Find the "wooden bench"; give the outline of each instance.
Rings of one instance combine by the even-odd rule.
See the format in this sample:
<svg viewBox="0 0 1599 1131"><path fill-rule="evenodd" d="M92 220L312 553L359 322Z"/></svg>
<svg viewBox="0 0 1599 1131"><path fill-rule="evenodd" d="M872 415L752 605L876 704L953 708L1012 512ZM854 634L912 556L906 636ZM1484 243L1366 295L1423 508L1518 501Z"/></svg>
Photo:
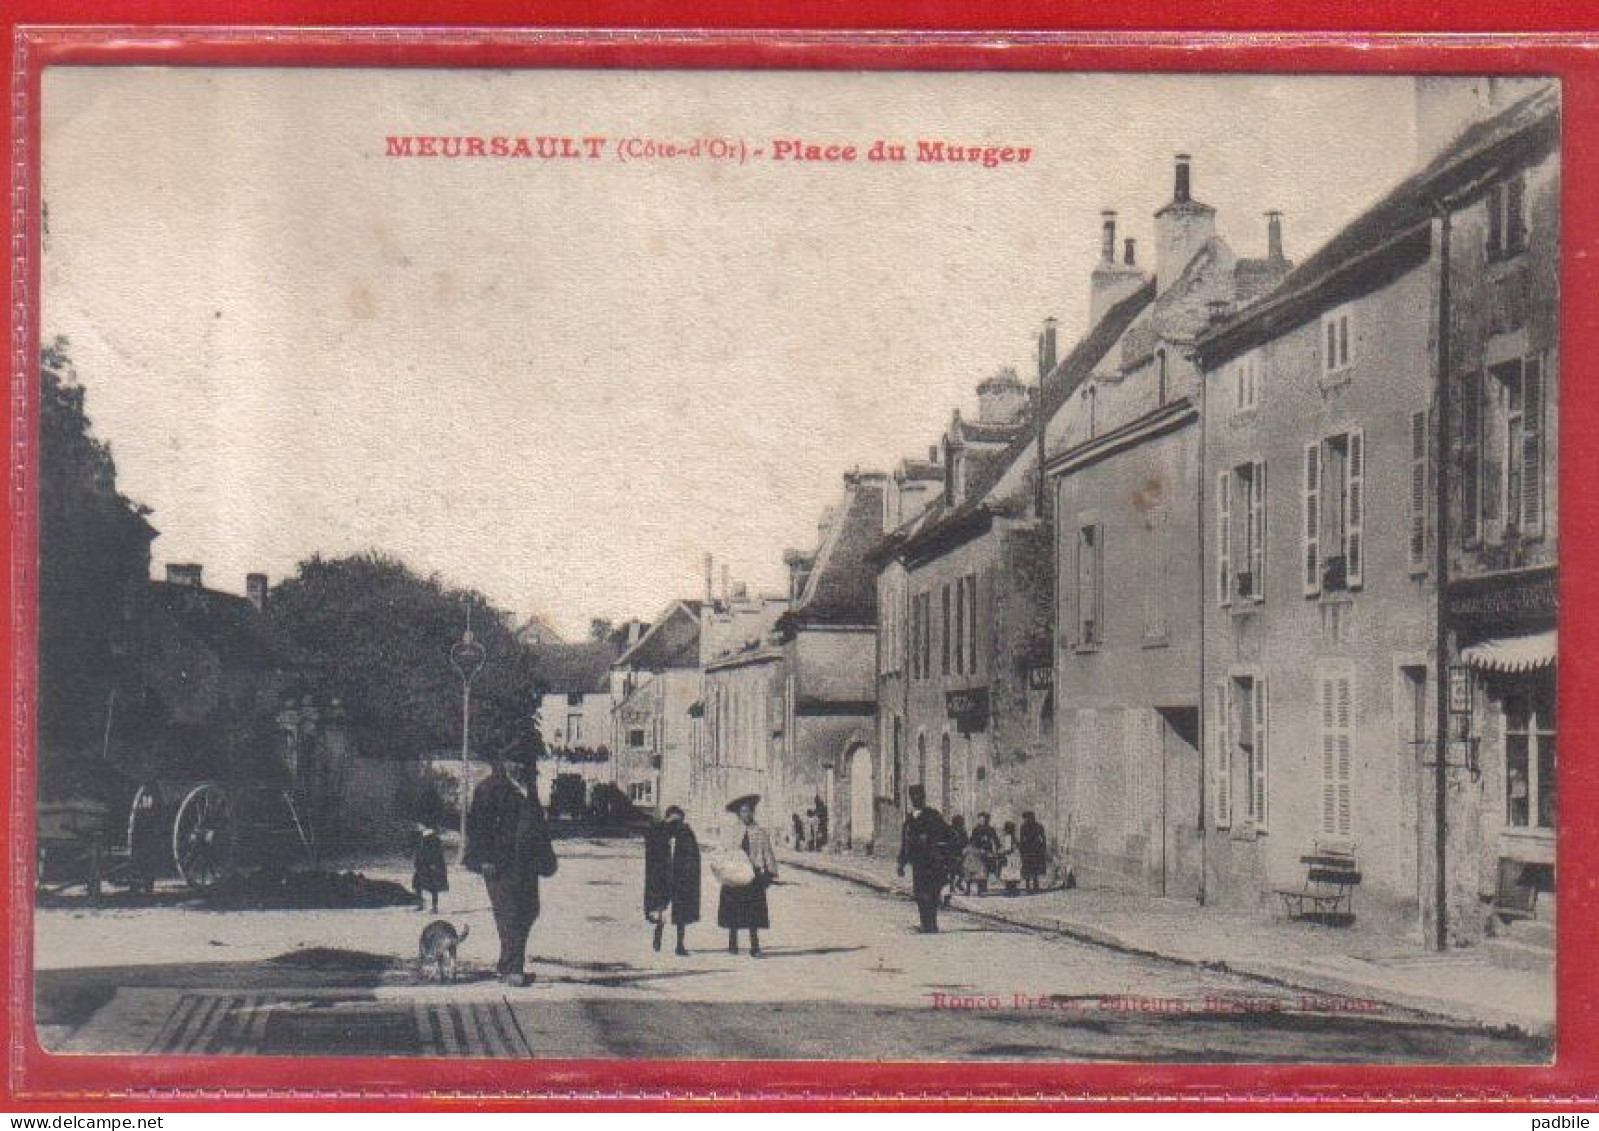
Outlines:
<svg viewBox="0 0 1599 1131"><path fill-rule="evenodd" d="M1350 926L1355 918L1352 906L1353 889L1362 881L1352 853L1327 850L1321 850L1300 859L1307 866L1306 881L1301 889L1277 889L1288 918L1331 926Z"/></svg>

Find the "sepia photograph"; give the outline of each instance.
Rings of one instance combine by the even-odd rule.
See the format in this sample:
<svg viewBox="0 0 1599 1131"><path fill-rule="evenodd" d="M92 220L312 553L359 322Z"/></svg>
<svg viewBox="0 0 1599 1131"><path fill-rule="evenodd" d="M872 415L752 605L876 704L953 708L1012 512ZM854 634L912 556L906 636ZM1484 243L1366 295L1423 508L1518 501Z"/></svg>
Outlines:
<svg viewBox="0 0 1599 1131"><path fill-rule="evenodd" d="M36 1040L55 1056L474 1058L492 1060L1551 1065L1555 1047L1562 84L1541 76L51 65L39 90L37 626L29 973Z"/></svg>

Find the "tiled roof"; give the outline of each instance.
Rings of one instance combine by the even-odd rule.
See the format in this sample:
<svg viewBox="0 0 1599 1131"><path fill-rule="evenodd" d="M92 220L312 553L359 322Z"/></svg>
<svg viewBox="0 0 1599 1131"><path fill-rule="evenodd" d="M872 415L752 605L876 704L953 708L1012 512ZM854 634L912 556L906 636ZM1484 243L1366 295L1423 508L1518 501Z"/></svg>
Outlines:
<svg viewBox="0 0 1599 1131"><path fill-rule="evenodd" d="M1388 278L1376 268L1384 255L1390 253L1400 262L1411 262L1400 254L1414 238L1411 256L1425 256L1429 238L1425 229L1433 218L1435 203L1475 189L1507 166L1545 152L1559 142L1560 91L1552 83L1465 130L1439 155L1337 233L1263 298L1200 338L1197 346L1206 365L1211 365L1299 325L1327 306L1361 294Z"/></svg>
<svg viewBox="0 0 1599 1131"><path fill-rule="evenodd" d="M557 643L533 647L535 670L545 690L557 694L594 693L606 690L609 683L609 670L619 651L610 643L589 640L577 643Z"/></svg>
<svg viewBox="0 0 1599 1131"><path fill-rule="evenodd" d="M930 507L921 524L894 548L883 547L874 557L892 556L896 552L914 556L933 553L949 539L970 528L975 517L992 513L987 496L1014 463L1033 448L1036 404L1026 411L1006 451L978 464L968 485L965 503L950 509L941 500ZM1111 307L1044 380L1042 401L1046 421L1052 418L1081 385L1138 316L1154 301L1156 285L1153 278Z"/></svg>
<svg viewBox="0 0 1599 1131"><path fill-rule="evenodd" d="M157 614L154 631L161 632L163 623L206 645L227 665L261 668L278 666L280 657L264 629L258 612L248 599L231 594L181 583L150 581L151 607Z"/></svg>
<svg viewBox="0 0 1599 1131"><path fill-rule="evenodd" d="M882 537L883 485L863 479L850 486L846 505L834 522L817 554L817 561L794 608L780 617L779 627L794 628L805 624L870 625L876 621L876 570L867 555Z"/></svg>
<svg viewBox="0 0 1599 1131"><path fill-rule="evenodd" d="M699 666L700 616L702 602L695 600L679 600L666 610L637 642L616 660L614 666L659 672L670 668L690 668Z"/></svg>

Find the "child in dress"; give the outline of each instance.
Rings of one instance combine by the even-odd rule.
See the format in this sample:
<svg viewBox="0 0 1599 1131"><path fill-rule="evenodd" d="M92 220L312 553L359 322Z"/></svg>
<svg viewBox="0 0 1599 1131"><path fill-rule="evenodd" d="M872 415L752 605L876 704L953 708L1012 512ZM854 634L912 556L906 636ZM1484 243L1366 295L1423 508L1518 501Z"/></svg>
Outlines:
<svg viewBox="0 0 1599 1131"><path fill-rule="evenodd" d="M418 827L418 835L414 858L413 888L416 895L418 912L424 910L424 894L431 895L431 910L437 913L439 893L448 889L447 867L438 828L431 825L423 825Z"/></svg>

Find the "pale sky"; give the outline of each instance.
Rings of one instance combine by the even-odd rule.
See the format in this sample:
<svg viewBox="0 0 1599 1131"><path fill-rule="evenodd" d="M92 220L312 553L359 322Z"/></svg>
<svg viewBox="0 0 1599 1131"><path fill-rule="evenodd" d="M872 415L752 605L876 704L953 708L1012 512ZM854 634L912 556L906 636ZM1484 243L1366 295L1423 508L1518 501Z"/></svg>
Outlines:
<svg viewBox="0 0 1599 1131"><path fill-rule="evenodd" d="M284 577L302 557L378 548L577 635L592 617L651 616L671 598L698 595L707 551L757 589L781 586L783 548L813 546L816 522L851 466L884 470L935 442L956 405L975 412L975 384L1005 364L1034 380L1034 335L1044 316L1061 318L1065 349L1083 331L1102 208L1116 207L1146 266L1153 266L1152 213L1170 198L1173 153L1193 153L1195 197L1217 207L1219 228L1240 255L1263 254L1265 209L1283 209L1288 256L1300 260L1410 169L1414 144L1410 80L1397 78L931 74L180 70L95 67L48 70L42 108L48 217L42 331L69 337L97 433L112 444L123 492L155 509L155 562L202 561L208 585L240 592L249 570ZM828 142L934 139L1031 147L1029 164L995 169L938 166L655 163L389 159L384 136L405 133L744 138L751 147L794 136Z"/></svg>

